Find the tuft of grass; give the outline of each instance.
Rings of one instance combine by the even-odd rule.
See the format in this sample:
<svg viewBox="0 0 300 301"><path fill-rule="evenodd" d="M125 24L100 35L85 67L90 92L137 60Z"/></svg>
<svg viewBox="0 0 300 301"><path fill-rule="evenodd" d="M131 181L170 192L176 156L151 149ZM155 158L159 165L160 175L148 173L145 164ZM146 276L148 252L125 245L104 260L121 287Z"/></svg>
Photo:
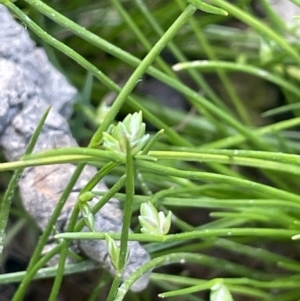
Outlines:
<svg viewBox="0 0 300 301"><path fill-rule="evenodd" d="M101 196L101 201L87 213L89 217L112 197L118 198L124 207L124 227L122 233L109 233L111 239L121 240L120 257L116 259L120 272L126 263L127 240L141 241L153 259L120 285L120 277L115 278L105 299L123 301L131 286L140 275L154 269L160 268L152 274L149 291L139 295L129 294L130 300L158 300L157 296L174 300L180 296L187 300L207 300L202 292L209 292L211 300L299 300L300 266L298 253L300 225L300 189L298 177L300 173L299 98L299 45L291 37L298 38L296 34L288 29L266 1L262 1L266 15L264 19L258 18L249 1L237 1L211 0L208 4L199 0L153 1L146 3L139 0L101 2L87 1L49 1L49 6L39 0L26 0L22 9L12 2L0 0L27 26L39 43L45 46L52 62L63 71L80 90L76 123L71 122L74 132L79 131L83 147L58 149L28 156L17 162L0 163L0 171L15 170L17 176L24 167L71 162L78 166L37 246L26 271L0 275L0 283L21 282L12 300L19 301L23 299L29 284L36 278L55 277L49 300L56 300L64 275L94 269L99 266L89 261L64 266L70 239L105 239L108 233L80 232L84 224L83 220L76 224L79 205L75 208L66 233L58 234L61 243L43 258L39 257L65 200L85 164L93 164L100 170L82 192L89 192L101 178L105 178L110 187L108 192L92 192ZM121 155L112 148L104 149L98 146L112 133L107 130L120 116L141 110L144 120L152 130L150 139L139 153L132 152L125 138L125 155ZM140 95L139 84L146 84L149 76L183 96L190 110L176 109L156 100L154 95ZM173 211L170 234L141 231L137 219L139 207L145 212L147 203L151 209L149 215L160 221L171 218L167 211ZM4 233L11 202L7 197L16 186L15 175L1 204L0 244L5 246ZM96 300L103 286L110 283L109 277L104 277L89 295L88 300ZM45 263L57 253L61 254L59 267L44 268ZM105 103L111 92L117 96L111 104ZM136 226L137 232L128 234L129 224ZM167 62L166 57L177 62L172 65ZM177 264L176 270L171 268L170 264Z"/></svg>

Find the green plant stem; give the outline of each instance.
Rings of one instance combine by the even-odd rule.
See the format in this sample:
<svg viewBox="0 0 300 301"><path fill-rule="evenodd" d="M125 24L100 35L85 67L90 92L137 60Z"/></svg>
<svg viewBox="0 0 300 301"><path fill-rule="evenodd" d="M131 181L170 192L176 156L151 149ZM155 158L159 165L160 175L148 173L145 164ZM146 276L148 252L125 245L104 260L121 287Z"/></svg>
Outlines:
<svg viewBox="0 0 300 301"><path fill-rule="evenodd" d="M64 275L70 275L84 271L99 269L100 264L97 263L92 261L86 260L81 262L67 265L65 271ZM2 274L0 276L0 284L4 284L20 282L25 276L27 272L25 271L21 271L23 272L18 272ZM52 277L56 275L57 268L56 266L50 267L41 268L44 264L45 263L41 263L33 279L41 279L48 278ZM59 251L59 247L56 251L57 252Z"/></svg>
<svg viewBox="0 0 300 301"><path fill-rule="evenodd" d="M68 245L67 240L64 240L61 244L61 250L59 259L59 263L57 268L57 272L56 273L55 278L51 291L48 301L56 301L58 296L61 284L64 274L65 266L65 262L67 257L68 251Z"/></svg>
<svg viewBox="0 0 300 301"><path fill-rule="evenodd" d="M113 162L109 162L98 171L84 187L85 188L81 189L80 194L82 194L85 192L91 191L113 168L117 166L117 163Z"/></svg>
<svg viewBox="0 0 300 301"><path fill-rule="evenodd" d="M291 111L296 110L300 108L300 106L299 102L295 102L297 103L293 103L277 107L270 109L262 113L262 117L267 117L274 116L285 113Z"/></svg>
<svg viewBox="0 0 300 301"><path fill-rule="evenodd" d="M117 274L113 279L112 286L111 284L110 290L108 296L106 300L109 301L113 301L115 297L117 291L120 285L121 281L120 277Z"/></svg>
<svg viewBox="0 0 300 301"><path fill-rule="evenodd" d="M224 155L211 154L209 153L203 154L199 154L184 152L161 152L157 151L157 152L154 151L149 153L150 154L158 159L167 160L182 160L204 162L215 162L228 164L249 166L274 170L295 174L300 174L300 165L299 167L292 164L282 163L276 163L273 161L267 161L267 159L260 159L245 157L235 157L234 154L228 156ZM297 162L300 158L300 156L297 160ZM189 155L189 157L186 156Z"/></svg>
<svg viewBox="0 0 300 301"><path fill-rule="evenodd" d="M164 133L164 129L162 129L155 133L155 134L147 143L143 150L142 149L141 154L145 155L149 154L148 153L154 145L160 138Z"/></svg>
<svg viewBox="0 0 300 301"><path fill-rule="evenodd" d="M280 199L227 199L207 197L206 198L205 194L200 197L195 196L185 197L169 197L167 193L169 191L165 191L164 190L165 194L159 193L164 191L161 191L152 196L148 196L134 195L134 203L154 202L158 202L163 205L168 206L176 207L199 208L215 208L226 209L230 210L232 208L240 209L241 208L260 208L265 211L268 207L269 208L280 210L285 209L293 211L300 209L300 202L293 202ZM125 195L123 194L117 193L116 196L120 201L125 201ZM171 196L171 192L176 195L180 194L180 189L175 189L169 192ZM205 191L205 185L202 185L204 189L202 191ZM102 195L99 191L98 195ZM214 186L212 185L207 185L208 186ZM199 188L199 193L201 190Z"/></svg>
<svg viewBox="0 0 300 301"><path fill-rule="evenodd" d="M285 289L297 287L298 279L300 279L295 277L290 279L286 278L275 279L271 281L262 281L264 280L259 281L254 279L250 279L245 277L246 278L224 278L223 280L226 285L247 285L255 287L270 289L279 289L277 288ZM157 281L162 281L167 279L171 282L176 284L185 285L195 285L203 283L208 280L198 279L188 277L173 275L167 274L169 275L158 273L152 273L151 279L152 277Z"/></svg>
<svg viewBox="0 0 300 301"><path fill-rule="evenodd" d="M61 284L64 274L65 264L67 257L68 254L70 241L68 240L64 240L61 244L60 256L59 261L57 272L48 301L56 301L58 296ZM74 208L68 225L66 231L68 232L73 231L74 228L79 214L79 207L78 203L77 203Z"/></svg>
<svg viewBox="0 0 300 301"><path fill-rule="evenodd" d="M42 268L53 256L57 254L61 247L61 245L58 245L50 251L44 256L41 259L34 262L31 261L31 267L27 269L27 270L26 274L22 280L18 289L14 295L12 301L18 301L22 300L25 296L26 289L40 268Z"/></svg>
<svg viewBox="0 0 300 301"><path fill-rule="evenodd" d="M136 173L136 179L144 195L152 196L151 195L153 194L150 188L145 180L144 180L143 176L139 170L137 168Z"/></svg>
<svg viewBox="0 0 300 301"><path fill-rule="evenodd" d="M282 197L283 199L292 201L293 202L300 202L300 198L298 195L284 191L271 187L251 181L246 180L217 174L202 172L183 171L175 168L164 166L160 166L156 164L138 160L136 162L137 166L145 168L152 172L176 177L182 177L187 179L205 181L211 181L224 184L224 183L232 185L236 187L248 189L256 194L267 195L270 197L278 198Z"/></svg>
<svg viewBox="0 0 300 301"><path fill-rule="evenodd" d="M21 161L10 162L0 163L0 171L5 171L28 167L31 166L38 166L56 164L73 163L77 163L93 161L96 157L92 156L79 155L81 156L75 155L58 155L57 159L53 157L54 158L33 159L25 159ZM116 156L113 157L116 158Z"/></svg>
<svg viewBox="0 0 300 301"><path fill-rule="evenodd" d="M110 0L118 11L128 26L142 44L147 51L151 51L152 46L148 39L144 34L142 31L132 19L129 14L123 6L119 0ZM177 76L166 62L159 56L158 56L155 61L158 65L163 71L164 72L170 76L173 77L177 78Z"/></svg>
<svg viewBox="0 0 300 301"><path fill-rule="evenodd" d="M127 159L126 162L126 201L124 210L123 223L121 237L120 251L119 264L119 269L122 273L126 265L127 257L127 252L128 238L131 221L132 215L132 210L133 198L135 191L135 174L134 170L135 170L133 158L131 154L131 150L130 148L129 141L127 141L126 146Z"/></svg>
<svg viewBox="0 0 300 301"><path fill-rule="evenodd" d="M119 259L119 265L117 269L117 273L115 277L108 296L107 300L112 301L116 295L119 285L121 282L122 275L126 265L128 248L128 238L131 221L132 213L132 207L134 191L135 186L134 181L135 177L133 157L132 157L130 145L128 140L126 140L126 199L123 218L123 223L122 227L120 248Z"/></svg>
<svg viewBox="0 0 300 301"><path fill-rule="evenodd" d="M258 258L263 261L274 263L278 266L278 263L284 263L292 265L299 268L299 262L290 258L280 255L277 254L261 248L252 247L245 244L239 243L226 239L221 239L219 238L213 242L214 245L223 249L229 250L238 254L240 254L255 258Z"/></svg>
<svg viewBox="0 0 300 301"><path fill-rule="evenodd" d="M67 163L79 163L91 161L99 161L99 159L103 159L116 162L114 163L109 163L115 165L116 163L120 164L125 162L123 157L119 156L119 154L111 151L107 151L96 149L86 148L85 147L86 151L79 151L81 148L67 148L55 149L34 154L33 153L30 157L26 156L20 161L0 163L0 171L12 170L25 167L32 166L36 166L52 164ZM94 183L99 175L95 175L95 179L90 180ZM106 167L110 170L112 168L110 165ZM58 154L57 161L54 157ZM85 154L87 150L88 154ZM80 153L80 156L77 155Z"/></svg>
<svg viewBox="0 0 300 301"><path fill-rule="evenodd" d="M205 282L194 286L190 286L186 288L180 289L176 289L172 291L164 293L160 293L158 297L164 298L190 294L204 290L210 289L212 287L216 284L219 283L223 283L225 279L220 279L216 278L218 279L213 279L209 281L205 281ZM240 285L237 286L233 285L228 285L227 283L227 287L230 291L249 296L262 298L267 299L269 298L269 294L266 293L261 290L245 287L244 287Z"/></svg>
<svg viewBox="0 0 300 301"><path fill-rule="evenodd" d="M237 237L241 236L254 237L267 237L272 238L275 240L287 240L291 241L291 237L299 233L299 230L295 230L272 228L227 228L225 229L213 229L197 230L183 233L166 235L139 234L133 233L129 234L128 239L129 241L152 242L173 242L189 240L196 239L209 238L213 238L221 236L228 237ZM105 233L99 232L75 232L73 233L63 233L55 235L55 238L60 239L88 239L92 240L97 239L105 239ZM112 239L120 240L121 236L120 233L109 233Z"/></svg>
<svg viewBox="0 0 300 301"><path fill-rule="evenodd" d="M240 64L230 62L213 60L207 61L206 59L201 61L195 61L189 62L179 63L173 66L173 69L177 71L189 69L193 68L205 71L210 71L221 70L237 72L243 72L254 75L258 77L271 82L285 89L290 92L296 96L300 96L300 89L296 86L292 84L288 81L263 69L247 64Z"/></svg>
<svg viewBox="0 0 300 301"><path fill-rule="evenodd" d="M218 279L212 279L214 280L207 281L198 285L172 291L164 293L160 293L158 296L161 298L165 298L183 295L187 295L190 294L204 290L208 290L209 289L222 280Z"/></svg>
<svg viewBox="0 0 300 301"><path fill-rule="evenodd" d="M281 163L286 163L300 166L300 156L296 154L292 154L277 152L251 151L253 150L240 150L222 149L192 148L175 148L179 151L179 150L188 152L195 153L198 155L204 154L221 155L228 156L253 158ZM156 156L156 154L164 156L169 152L161 152L151 151L150 154L152 156ZM193 156L191 153L189 156ZM172 154L172 152L169 153Z"/></svg>
<svg viewBox="0 0 300 301"><path fill-rule="evenodd" d="M270 3L266 0L262 0L260 5L264 11L265 14L273 29L283 34L284 35L288 30L287 25L283 20L273 9Z"/></svg>
<svg viewBox="0 0 300 301"><path fill-rule="evenodd" d="M257 129L253 130L253 133L257 136L262 136L266 134L272 134L280 132L282 130L298 126L300 123L300 118L298 117L296 118L292 118L288 120L286 120ZM201 148L209 148L211 149L216 148L229 148L233 146L238 145L246 141L246 137L240 134L232 136L205 144L201 144Z"/></svg>
<svg viewBox="0 0 300 301"><path fill-rule="evenodd" d="M271 161L268 161L268 157L269 158L275 159L271 157L272 152L268 155L270 156L263 159L252 158L239 156L235 158L234 151L230 155L212 154L208 152L204 154L184 152L165 152L153 151L148 154L158 159L167 160L180 160L204 162L215 162L235 165L241 165L267 169L290 173L295 174L300 174L300 166L294 165L294 163L290 164ZM295 160L299 163L300 156ZM268 154L268 152L265 153Z"/></svg>
<svg viewBox="0 0 300 301"><path fill-rule="evenodd" d="M221 69L216 69L216 73L220 79L227 93L231 100L233 105L236 109L243 122L248 125L251 125L251 121L248 113L243 103L237 94L232 85L225 72ZM196 22L193 16L189 21L189 22L195 34L195 35L199 42L199 46L204 49L203 50L207 56L211 60L216 60L217 58L214 49L210 45L205 36L201 27ZM183 9L185 1L181 0L176 0L177 4ZM228 111L227 107L225 111ZM224 107L224 105L221 106Z"/></svg>

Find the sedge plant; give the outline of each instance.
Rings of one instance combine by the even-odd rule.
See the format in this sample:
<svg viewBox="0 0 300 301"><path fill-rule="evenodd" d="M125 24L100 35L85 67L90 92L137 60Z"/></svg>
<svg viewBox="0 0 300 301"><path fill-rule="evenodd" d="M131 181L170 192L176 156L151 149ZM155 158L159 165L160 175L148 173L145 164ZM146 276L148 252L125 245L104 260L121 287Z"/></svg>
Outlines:
<svg viewBox="0 0 300 301"><path fill-rule="evenodd" d="M264 19L257 15L250 1L196 0L154 1L150 3L138 0L130 1L113 0L96 4L92 1L65 1L64 5L54 1L26 0L22 7L15 1L0 0L32 32L33 36L45 47L52 62L63 71L81 91L79 100L75 107L77 116L71 126L81 142L82 147L50 150L46 152L29 155L32 145L28 149L28 154L19 161L0 164L0 171L16 170L1 204L0 243L5 248L5 231L11 203L10 194L15 188L22 169L32 166L75 162L78 166L35 250L26 271L0 275L0 283L21 282L12 300L22 301L29 285L36 278L55 277L49 300L56 300L64 275L99 268L98 264L86 260L65 265L70 241L84 239L106 240L110 258L118 273L111 284L111 277L103 277L88 296L88 300L99 300L103 286L109 286L109 292L100 300L158 300L163 297L172 300L209 300L213 301L264 300L295 301L300 299L299 284L300 274L299 249L300 219L297 214L300 207L299 184L300 168L299 103L300 57L297 31L292 31L272 9L268 1L262 1L265 13ZM82 191L66 232L55 235L60 244L45 256L39 257L63 205L86 163L95 165L99 170ZM124 209L122 233L94 232L92 215L113 197L117 197ZM169 106L155 101L155 97L139 93L139 83L150 77L181 94L191 110ZM122 283L121 274L128 256L127 243L131 240L141 241L153 258ZM148 290L138 295L130 292L130 287L140 275L153 270ZM106 192L92 190L101 179L106 179L110 189ZM55 267L44 267L48 260L56 254L60 254L60 264ZM112 93L117 96L109 105L102 100ZM93 208L89 204L89 199L98 196L100 201ZM177 62L171 65L164 59L167 54ZM79 232L86 224L91 232ZM128 233L128 228L133 225L136 231ZM78 221L77 217L81 212L83 219ZM174 263L178 270L169 268ZM6 235L14 239L10 231Z"/></svg>

